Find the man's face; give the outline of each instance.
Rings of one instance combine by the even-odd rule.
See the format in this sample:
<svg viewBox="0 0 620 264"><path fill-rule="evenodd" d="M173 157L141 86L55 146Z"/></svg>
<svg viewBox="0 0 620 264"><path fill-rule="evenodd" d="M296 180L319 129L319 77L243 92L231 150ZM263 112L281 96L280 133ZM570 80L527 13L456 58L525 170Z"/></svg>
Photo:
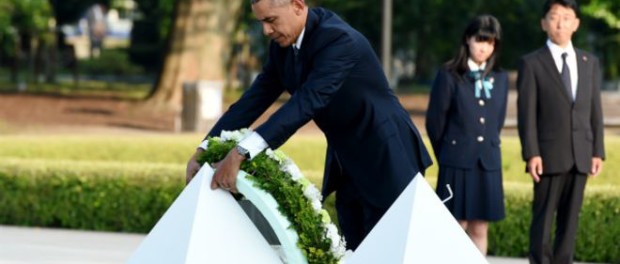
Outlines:
<svg viewBox="0 0 620 264"><path fill-rule="evenodd" d="M272 0L262 0L252 5L252 9L255 16L262 24L264 34L276 42L282 47L287 47L292 45L300 34L304 26L304 10L305 6L302 0L293 0L289 3L277 5L272 3Z"/></svg>
<svg viewBox="0 0 620 264"><path fill-rule="evenodd" d="M549 39L554 43L564 48L571 40L573 33L578 29L580 21L576 16L576 14L573 9L554 3L546 15L541 21L542 28L547 34Z"/></svg>

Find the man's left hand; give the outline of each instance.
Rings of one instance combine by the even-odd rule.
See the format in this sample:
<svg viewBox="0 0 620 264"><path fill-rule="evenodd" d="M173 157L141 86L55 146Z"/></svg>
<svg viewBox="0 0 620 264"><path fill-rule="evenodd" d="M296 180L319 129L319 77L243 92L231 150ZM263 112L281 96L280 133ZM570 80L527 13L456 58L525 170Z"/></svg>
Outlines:
<svg viewBox="0 0 620 264"><path fill-rule="evenodd" d="M602 169L603 163L601 158L597 157L593 157L592 160L590 175L593 177L595 177L599 175Z"/></svg>
<svg viewBox="0 0 620 264"><path fill-rule="evenodd" d="M215 165L215 173L212 180L211 184L211 188L214 189L221 188L230 192L237 193L236 184L236 178L239 171L241 163L245 160L245 157L238 152L236 148L233 148L226 156L223 160L216 164Z"/></svg>

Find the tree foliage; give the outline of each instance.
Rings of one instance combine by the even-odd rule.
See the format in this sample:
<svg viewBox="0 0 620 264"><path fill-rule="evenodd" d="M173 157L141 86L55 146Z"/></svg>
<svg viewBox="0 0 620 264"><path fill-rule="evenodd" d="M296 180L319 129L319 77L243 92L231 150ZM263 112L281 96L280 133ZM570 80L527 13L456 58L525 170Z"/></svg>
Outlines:
<svg viewBox="0 0 620 264"><path fill-rule="evenodd" d="M620 2L616 1L602 0L592 0L582 7L582 12L591 19L587 21L588 23L587 27L591 30L587 39L590 43L594 50L598 51L604 65L604 72L606 77L612 79L616 79L620 78Z"/></svg>
<svg viewBox="0 0 620 264"><path fill-rule="evenodd" d="M99 3L109 7L111 3L110 4L110 0L38 0L40 1L49 2L53 9L55 15L56 21L58 25L62 25L74 23L78 21L84 14L89 7L97 3Z"/></svg>
<svg viewBox="0 0 620 264"><path fill-rule="evenodd" d="M29 37L31 36L36 38L49 29L49 23L52 16L52 10L47 0L3 0L0 4L0 44L5 55L14 56L16 51L16 44L20 41L19 37Z"/></svg>
<svg viewBox="0 0 620 264"><path fill-rule="evenodd" d="M416 70L416 81L431 81L438 66L454 56L461 42L462 33L470 19L481 14L491 14L497 17L502 25L503 33L501 47L500 65L508 69L515 69L521 56L543 45L547 37L540 27L543 1L537 0L478 0L462 1L440 0L393 0L393 51L411 55L407 59L415 60ZM620 38L618 32L620 24L620 2L613 0L592 0L582 2L582 26L574 37L575 45L593 52L604 59L606 78L617 78L619 75L616 61L620 61L620 53L618 49ZM336 12L354 27L364 34L371 42L376 51L380 49L381 25L381 1L359 1L316 0L307 2L312 6L323 6Z"/></svg>

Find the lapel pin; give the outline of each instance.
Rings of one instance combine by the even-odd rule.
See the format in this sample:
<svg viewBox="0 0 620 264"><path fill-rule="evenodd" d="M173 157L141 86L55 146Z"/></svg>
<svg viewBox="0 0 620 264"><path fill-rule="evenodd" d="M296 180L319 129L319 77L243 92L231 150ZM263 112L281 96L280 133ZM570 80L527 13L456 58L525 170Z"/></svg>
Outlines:
<svg viewBox="0 0 620 264"><path fill-rule="evenodd" d="M584 56L582 57L583 61L588 61L587 56Z"/></svg>

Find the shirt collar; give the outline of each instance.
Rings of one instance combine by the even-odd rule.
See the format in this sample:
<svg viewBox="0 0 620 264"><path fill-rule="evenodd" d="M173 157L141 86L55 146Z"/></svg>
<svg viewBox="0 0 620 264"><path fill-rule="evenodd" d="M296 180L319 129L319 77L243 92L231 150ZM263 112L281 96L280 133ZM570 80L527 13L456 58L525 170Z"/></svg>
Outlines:
<svg viewBox="0 0 620 264"><path fill-rule="evenodd" d="M572 43L572 41L568 44L566 48L563 48L554 43L550 40L548 39L546 44L554 57L562 58L561 57L562 53L567 53L569 57L570 56L575 56L575 52Z"/></svg>
<svg viewBox="0 0 620 264"><path fill-rule="evenodd" d="M296 41L293 45L294 48L299 49L301 48L301 46L303 39L305 31L305 26L302 31Z"/></svg>
<svg viewBox="0 0 620 264"><path fill-rule="evenodd" d="M482 71L484 70L486 66L486 62L485 62L480 65L479 65L476 63L470 58L468 58L467 62L468 68L469 66L470 71L476 71L480 70Z"/></svg>

